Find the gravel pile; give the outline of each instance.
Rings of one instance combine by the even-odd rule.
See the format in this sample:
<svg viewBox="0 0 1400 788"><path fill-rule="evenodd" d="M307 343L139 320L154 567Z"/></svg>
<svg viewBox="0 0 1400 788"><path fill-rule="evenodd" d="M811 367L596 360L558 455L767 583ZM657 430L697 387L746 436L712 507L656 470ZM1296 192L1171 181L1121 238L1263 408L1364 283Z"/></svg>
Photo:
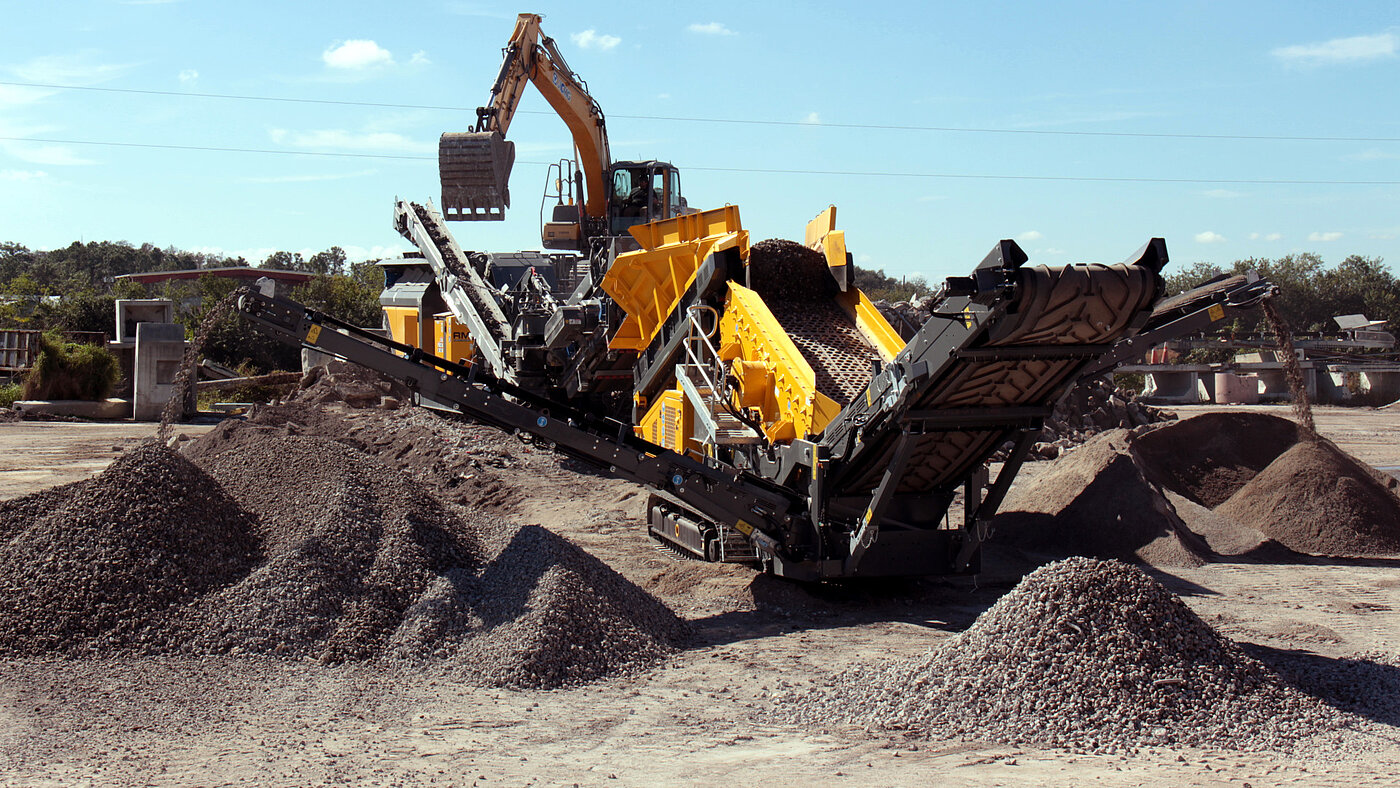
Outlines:
<svg viewBox="0 0 1400 788"><path fill-rule="evenodd" d="M768 239L752 245L749 258L749 286L761 296L766 303L783 302L813 302L830 299L839 292L839 287L830 273L824 255L797 242L783 239Z"/></svg>
<svg viewBox="0 0 1400 788"><path fill-rule="evenodd" d="M1237 490L1214 511L1242 525L1257 529L1294 551L1326 556L1370 556L1400 553L1400 499L1376 478L1375 472L1324 439L1314 438L1296 443Z"/></svg>
<svg viewBox="0 0 1400 788"><path fill-rule="evenodd" d="M175 451L156 445L144 445L122 456L97 477L0 503L0 653L13 655L52 652L94 652L113 647L162 648L170 634L169 622L177 608L235 582L252 568L260 555L254 520L209 475Z"/></svg>
<svg viewBox="0 0 1400 788"><path fill-rule="evenodd" d="M914 730L935 738L952 736L1110 752L1151 745L1208 746L1244 750L1285 749L1312 735L1337 729L1347 721L1341 714L1284 683L1279 676L1203 623L1180 599L1138 569L1116 562L1074 558L1038 569L978 618L972 627L919 657L847 670L816 691L787 699L794 719L810 724L841 723Z"/></svg>
<svg viewBox="0 0 1400 788"><path fill-rule="evenodd" d="M1069 393L1056 404L1052 415L1046 420L1040 441L1032 448L1031 459L1054 459L1065 449L1082 444L1093 436L1108 430L1133 428L1174 421L1178 418L1175 413L1147 405L1139 401L1135 395L1113 386L1109 381L1102 379L1081 380Z"/></svg>
<svg viewBox="0 0 1400 788"><path fill-rule="evenodd" d="M147 653L257 654L335 662L376 660L437 666L472 684L551 688L645 667L681 644L686 628L669 609L567 541L537 527L520 528L483 512L445 504L409 474L338 439L310 433L306 425L285 419L276 426L228 422L186 446L187 455L150 445L124 456L98 478L0 504L0 653L91 652L131 649ZM309 408L263 409L265 413L311 412Z"/></svg>
<svg viewBox="0 0 1400 788"><path fill-rule="evenodd" d="M391 640L389 652L396 659L412 663L444 659L490 685L533 688L570 685L629 670L662 657L686 636L684 625L666 606L563 538L537 525L495 533L496 540L509 534L509 539L477 576L453 571L434 581L407 612Z"/></svg>

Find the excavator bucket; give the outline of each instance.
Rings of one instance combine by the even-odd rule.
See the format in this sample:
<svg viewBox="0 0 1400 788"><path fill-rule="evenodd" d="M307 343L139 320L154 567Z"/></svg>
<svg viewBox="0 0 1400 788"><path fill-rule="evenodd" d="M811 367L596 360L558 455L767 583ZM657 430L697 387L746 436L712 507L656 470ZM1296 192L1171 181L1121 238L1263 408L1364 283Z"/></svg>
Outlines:
<svg viewBox="0 0 1400 788"><path fill-rule="evenodd" d="M440 137L439 160L443 215L446 220L467 221L501 221L510 202L508 184L515 157L515 146L498 132L479 133L445 133Z"/></svg>

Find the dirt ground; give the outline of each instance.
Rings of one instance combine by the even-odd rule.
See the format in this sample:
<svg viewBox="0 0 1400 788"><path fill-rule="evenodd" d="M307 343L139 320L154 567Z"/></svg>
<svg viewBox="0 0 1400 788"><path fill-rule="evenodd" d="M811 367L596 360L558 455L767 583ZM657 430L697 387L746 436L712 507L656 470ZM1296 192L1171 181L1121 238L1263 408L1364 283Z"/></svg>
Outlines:
<svg viewBox="0 0 1400 788"><path fill-rule="evenodd" d="M1128 785L1224 786L1393 784L1400 767L1400 719L1387 719L1353 751L1313 753L1305 757L1187 749L1104 756L847 729L811 730L775 723L764 712L775 692L819 681L835 670L920 653L967 625L1009 587L1010 579L987 576L949 581L891 582L852 588L805 589L737 567L685 561L653 546L641 534L645 491L617 480L579 476L558 465L523 470L536 494L505 503L514 520L545 525L568 537L671 605L695 626L696 644L651 673L566 690L521 692L464 687L437 675L371 667L231 658L114 660L0 659L0 785L651 785L676 783L802 785ZM1326 667L1354 653L1400 654L1400 560L1287 564L1215 564L1155 574L1218 630L1263 654L1304 652ZM0 500L89 476L123 450L154 432L154 425L25 422L0 425ZM1400 411L1316 408L1317 430L1359 458L1378 467L1400 466ZM1179 408L1183 418L1210 409ZM1289 416L1284 407L1265 407L1265 412Z"/></svg>

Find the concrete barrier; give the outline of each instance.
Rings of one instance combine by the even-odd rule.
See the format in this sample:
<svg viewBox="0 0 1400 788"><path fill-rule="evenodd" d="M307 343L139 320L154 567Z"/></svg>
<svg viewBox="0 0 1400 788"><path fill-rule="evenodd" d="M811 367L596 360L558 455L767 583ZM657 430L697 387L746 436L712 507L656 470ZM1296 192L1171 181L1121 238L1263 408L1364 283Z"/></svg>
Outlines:
<svg viewBox="0 0 1400 788"><path fill-rule="evenodd" d="M174 392L174 382L182 364L186 345L183 325L175 323L141 322L136 324L132 417L136 420L158 420L166 404Z"/></svg>

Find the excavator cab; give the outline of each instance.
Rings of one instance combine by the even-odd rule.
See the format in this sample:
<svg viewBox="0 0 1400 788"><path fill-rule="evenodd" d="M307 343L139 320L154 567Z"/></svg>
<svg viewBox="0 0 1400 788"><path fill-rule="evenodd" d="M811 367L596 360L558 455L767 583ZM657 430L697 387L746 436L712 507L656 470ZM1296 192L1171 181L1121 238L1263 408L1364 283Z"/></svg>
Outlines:
<svg viewBox="0 0 1400 788"><path fill-rule="evenodd" d="M666 219L688 211L681 193L678 171L668 163L653 160L642 162L616 162L610 170L607 210L609 235L623 237L631 226Z"/></svg>

